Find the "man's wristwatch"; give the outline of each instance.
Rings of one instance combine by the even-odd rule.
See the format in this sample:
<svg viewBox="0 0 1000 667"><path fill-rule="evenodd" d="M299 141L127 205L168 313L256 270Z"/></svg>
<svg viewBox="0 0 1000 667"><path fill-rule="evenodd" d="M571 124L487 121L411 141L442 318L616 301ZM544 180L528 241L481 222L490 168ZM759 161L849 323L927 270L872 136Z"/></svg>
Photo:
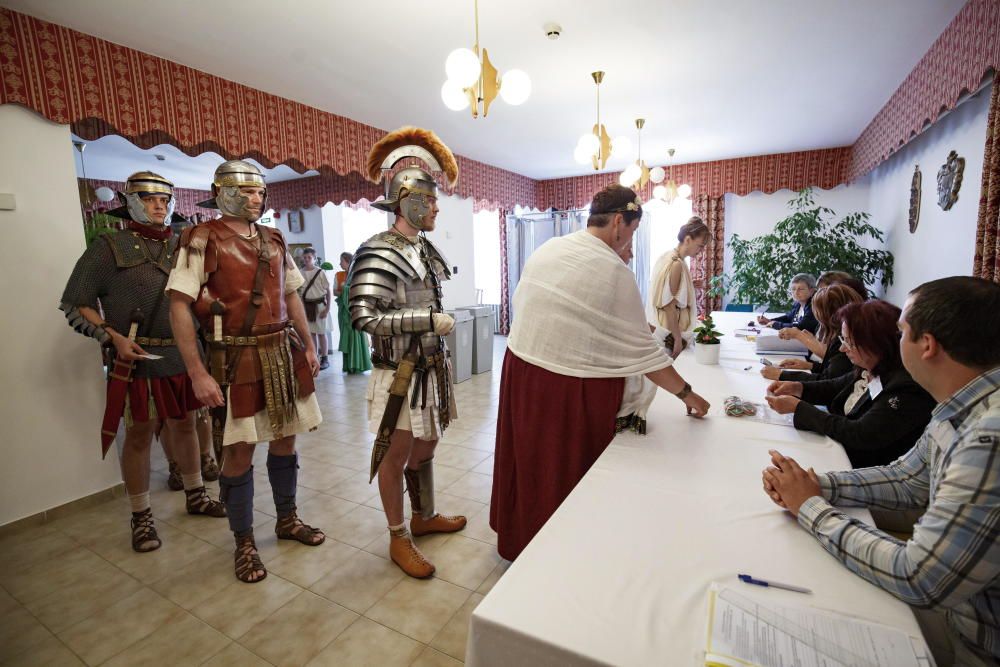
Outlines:
<svg viewBox="0 0 1000 667"><path fill-rule="evenodd" d="M677 398L682 400L686 398L690 394L692 393L692 388L689 383L685 383L684 387L678 392L675 395Z"/></svg>

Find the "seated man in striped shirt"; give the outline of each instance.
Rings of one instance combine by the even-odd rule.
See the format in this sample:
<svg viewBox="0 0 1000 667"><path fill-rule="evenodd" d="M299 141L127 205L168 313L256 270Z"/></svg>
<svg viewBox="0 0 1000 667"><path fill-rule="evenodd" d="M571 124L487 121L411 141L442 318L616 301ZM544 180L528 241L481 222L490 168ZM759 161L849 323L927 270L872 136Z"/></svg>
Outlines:
<svg viewBox="0 0 1000 667"><path fill-rule="evenodd" d="M918 609L917 616L939 665L988 665L1000 660L1000 397L1000 285L972 277L950 277L926 283L911 292L900 319L902 359L911 376L939 402L923 435L909 452L890 465L817 475L812 469L804 470L792 459L772 450L772 465L763 472L764 489L777 504L796 515L801 526L813 533L823 546L852 571ZM906 543L838 511L835 506L861 506L893 511L927 508ZM948 627L935 635L945 620Z"/></svg>

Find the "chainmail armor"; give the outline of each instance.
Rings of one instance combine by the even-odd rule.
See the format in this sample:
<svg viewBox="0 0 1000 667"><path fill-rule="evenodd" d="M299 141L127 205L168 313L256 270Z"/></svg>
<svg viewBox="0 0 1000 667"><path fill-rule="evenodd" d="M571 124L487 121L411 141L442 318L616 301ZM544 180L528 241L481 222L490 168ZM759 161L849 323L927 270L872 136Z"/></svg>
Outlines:
<svg viewBox="0 0 1000 667"><path fill-rule="evenodd" d="M163 294L168 276L162 265L169 267L177 245L177 236L171 236L166 242L146 238L130 232L120 231L94 240L77 262L62 296L60 308L66 313L69 325L85 335L92 335L87 327L73 325L78 319L70 316L83 305L103 313L105 321L120 334L128 336L132 313L138 308L145 316L137 335L154 338L171 338L172 332L169 317L169 295ZM160 360L136 361L134 367L134 377L145 378L166 377L186 372L177 346L143 346L145 352L162 356ZM117 265L113 244L134 251L137 244L143 244L149 260L124 268Z"/></svg>

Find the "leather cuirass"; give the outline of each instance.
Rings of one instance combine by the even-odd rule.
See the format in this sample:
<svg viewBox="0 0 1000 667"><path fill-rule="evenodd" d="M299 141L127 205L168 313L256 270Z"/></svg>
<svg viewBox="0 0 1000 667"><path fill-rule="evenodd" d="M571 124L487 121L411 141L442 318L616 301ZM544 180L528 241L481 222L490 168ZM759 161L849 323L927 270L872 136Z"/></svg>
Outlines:
<svg viewBox="0 0 1000 667"><path fill-rule="evenodd" d="M211 305L218 300L225 308L223 319L223 334L231 336L268 333L279 330L288 320L285 296L286 245L281 233L268 227L256 226L258 233L255 239L247 239L220 220L215 220L194 228L196 236L208 233L204 252L207 280L193 305L194 312L204 332L211 335L214 329ZM261 293L255 297L253 293L260 253L265 253L268 264L261 287ZM260 299L252 331L242 332L251 297Z"/></svg>

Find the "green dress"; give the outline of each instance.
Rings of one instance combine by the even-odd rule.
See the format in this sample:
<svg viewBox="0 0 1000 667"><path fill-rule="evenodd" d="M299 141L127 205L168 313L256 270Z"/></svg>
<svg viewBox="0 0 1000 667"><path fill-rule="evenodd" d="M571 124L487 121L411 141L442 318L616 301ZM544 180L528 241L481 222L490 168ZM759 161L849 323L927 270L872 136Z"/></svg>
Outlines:
<svg viewBox="0 0 1000 667"><path fill-rule="evenodd" d="M339 348L343 355L343 370L350 374L361 373L372 369L369 344L366 334L353 328L348 305L349 282L345 281L340 293L336 298L338 310L338 321L340 333Z"/></svg>

